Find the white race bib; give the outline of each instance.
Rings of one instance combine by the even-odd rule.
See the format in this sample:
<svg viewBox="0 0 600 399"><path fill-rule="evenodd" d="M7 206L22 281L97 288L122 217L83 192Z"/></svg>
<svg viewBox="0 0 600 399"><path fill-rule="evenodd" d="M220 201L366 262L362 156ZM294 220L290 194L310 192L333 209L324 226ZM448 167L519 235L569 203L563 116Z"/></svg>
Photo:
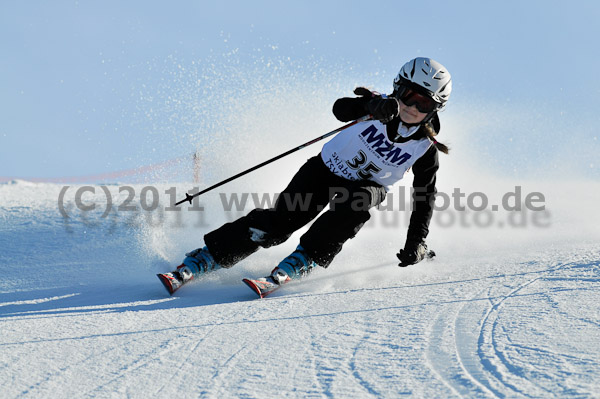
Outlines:
<svg viewBox="0 0 600 399"><path fill-rule="evenodd" d="M344 130L323 146L321 153L322 159L332 172L341 177L351 180L369 179L384 186L388 192L392 185L401 180L407 171L429 148L434 143L428 138L423 138L419 140L410 140L404 143L393 143L387 137L387 126L378 121L364 121Z"/></svg>

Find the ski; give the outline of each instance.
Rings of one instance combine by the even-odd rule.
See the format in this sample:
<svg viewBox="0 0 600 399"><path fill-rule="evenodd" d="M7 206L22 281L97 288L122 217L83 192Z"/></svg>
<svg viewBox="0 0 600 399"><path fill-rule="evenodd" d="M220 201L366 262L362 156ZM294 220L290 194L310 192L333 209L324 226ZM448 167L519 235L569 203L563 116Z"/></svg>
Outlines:
<svg viewBox="0 0 600 399"><path fill-rule="evenodd" d="M277 283L271 276L261 278L257 279L243 279L242 281L250 288L261 298L263 298L270 294L279 289L282 285Z"/></svg>
<svg viewBox="0 0 600 399"><path fill-rule="evenodd" d="M157 276L169 293L171 295L186 283L182 280L178 272L168 272L170 273L157 274Z"/></svg>

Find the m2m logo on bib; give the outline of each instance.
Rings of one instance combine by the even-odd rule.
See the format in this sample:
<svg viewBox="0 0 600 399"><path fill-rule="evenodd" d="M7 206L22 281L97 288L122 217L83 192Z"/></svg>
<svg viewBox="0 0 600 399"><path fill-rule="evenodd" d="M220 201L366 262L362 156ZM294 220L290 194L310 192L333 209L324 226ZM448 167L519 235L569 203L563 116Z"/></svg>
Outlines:
<svg viewBox="0 0 600 399"><path fill-rule="evenodd" d="M413 156L410 154L402 151L402 150L399 146L395 146L387 140L383 132L379 132L375 125L371 125L359 135L364 138L367 146L382 159L394 165L399 166L408 161ZM360 160L361 155L359 152L358 159Z"/></svg>

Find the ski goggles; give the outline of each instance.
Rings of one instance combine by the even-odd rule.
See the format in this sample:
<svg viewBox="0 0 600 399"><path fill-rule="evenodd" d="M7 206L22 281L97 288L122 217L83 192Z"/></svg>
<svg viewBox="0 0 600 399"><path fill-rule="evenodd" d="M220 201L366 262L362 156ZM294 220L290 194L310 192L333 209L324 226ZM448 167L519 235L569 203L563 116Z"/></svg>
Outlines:
<svg viewBox="0 0 600 399"><path fill-rule="evenodd" d="M398 96L398 99L408 107L415 105L419 112L424 113L429 113L434 111L438 109L441 105L434 100L430 97L422 94L411 88L406 87L402 93L402 94Z"/></svg>

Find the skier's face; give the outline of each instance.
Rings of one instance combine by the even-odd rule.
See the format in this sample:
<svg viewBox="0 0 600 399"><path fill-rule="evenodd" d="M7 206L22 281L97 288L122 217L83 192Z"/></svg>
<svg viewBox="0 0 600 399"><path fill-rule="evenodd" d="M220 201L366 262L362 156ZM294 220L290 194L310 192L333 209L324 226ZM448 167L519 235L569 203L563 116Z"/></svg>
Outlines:
<svg viewBox="0 0 600 399"><path fill-rule="evenodd" d="M416 105L406 106L400 99L399 103L400 107L400 118L404 123L413 124L417 124L423 121L427 114L423 113L418 110Z"/></svg>

